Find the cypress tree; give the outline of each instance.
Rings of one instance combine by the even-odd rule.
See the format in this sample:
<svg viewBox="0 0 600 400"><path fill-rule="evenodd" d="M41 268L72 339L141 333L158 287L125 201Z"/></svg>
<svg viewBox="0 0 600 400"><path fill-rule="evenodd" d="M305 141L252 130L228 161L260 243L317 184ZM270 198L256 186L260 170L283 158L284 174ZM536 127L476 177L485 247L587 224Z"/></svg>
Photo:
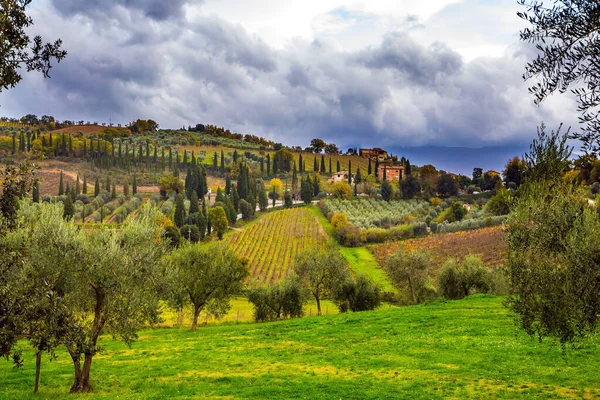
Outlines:
<svg viewBox="0 0 600 400"><path fill-rule="evenodd" d="M235 211L236 209L236 213L237 211L239 208L239 206L240 196L237 190L236 186L233 186L231 191L232 191L231 197Z"/></svg>
<svg viewBox="0 0 600 400"><path fill-rule="evenodd" d="M135 173L133 176L132 189L133 196L137 194L137 181Z"/></svg>
<svg viewBox="0 0 600 400"><path fill-rule="evenodd" d="M221 150L221 160L220 167L221 173L224 173L225 171L224 154L223 150Z"/></svg>
<svg viewBox="0 0 600 400"><path fill-rule="evenodd" d="M231 178L229 174L226 176L226 180L225 191L228 196L229 195L231 194Z"/></svg>
<svg viewBox="0 0 600 400"><path fill-rule="evenodd" d="M332 160L330 156L329 161L329 174L332 174Z"/></svg>
<svg viewBox="0 0 600 400"><path fill-rule="evenodd" d="M34 183L32 194L33 202L35 203L39 203L40 199L39 191L39 187L37 182Z"/></svg>
<svg viewBox="0 0 600 400"><path fill-rule="evenodd" d="M320 192L320 182L317 174L315 173L314 172L313 179L313 192L314 196L317 196Z"/></svg>
<svg viewBox="0 0 600 400"><path fill-rule="evenodd" d="M114 199L117 197L116 188L116 184L114 183L113 182L112 187L111 198Z"/></svg>
<svg viewBox="0 0 600 400"><path fill-rule="evenodd" d="M371 158L369 158L368 169L368 175L372 175L372 163Z"/></svg>
<svg viewBox="0 0 600 400"><path fill-rule="evenodd" d="M260 162L260 167L261 175L264 174L264 157L261 157Z"/></svg>
<svg viewBox="0 0 600 400"><path fill-rule="evenodd" d="M73 156L73 150L72 141L72 137L69 133L69 155L72 156Z"/></svg>
<svg viewBox="0 0 600 400"><path fill-rule="evenodd" d="M267 154L266 161L266 168L267 176L270 175L270 154Z"/></svg>
<svg viewBox="0 0 600 400"><path fill-rule="evenodd" d="M169 170L173 169L172 168L172 149L173 148L169 147L169 155L168 162Z"/></svg>
<svg viewBox="0 0 600 400"><path fill-rule="evenodd" d="M84 137L83 142L83 155L85 160L87 160L87 141Z"/></svg>
<svg viewBox="0 0 600 400"><path fill-rule="evenodd" d="M51 132L49 135L49 146L52 147L53 145L53 136Z"/></svg>
<svg viewBox="0 0 600 400"><path fill-rule="evenodd" d="M314 196L314 191L312 183L309 176L307 174L306 179L306 180L302 179L301 182L301 198L305 204L310 204Z"/></svg>
<svg viewBox="0 0 600 400"><path fill-rule="evenodd" d="M378 173L379 169L379 161L380 160L376 159L375 164L375 177L378 178L379 172Z"/></svg>
<svg viewBox="0 0 600 400"><path fill-rule="evenodd" d="M294 193L297 189L298 181L297 172L296 163L294 163L292 175L292 191L294 191Z"/></svg>
<svg viewBox="0 0 600 400"><path fill-rule="evenodd" d="M99 195L100 191L100 185L98 177L96 177L95 183L94 196L97 197Z"/></svg>
<svg viewBox="0 0 600 400"><path fill-rule="evenodd" d="M383 181L386 181L387 179L386 166L384 166L383 173Z"/></svg>
<svg viewBox="0 0 600 400"><path fill-rule="evenodd" d="M11 152L13 156L16 152L16 134L17 133L13 132L12 137L12 143Z"/></svg>
<svg viewBox="0 0 600 400"><path fill-rule="evenodd" d="M173 223L174 222L176 226L180 228L184 225L185 215L184 197L183 194L177 194L175 204L174 219Z"/></svg>
<svg viewBox="0 0 600 400"><path fill-rule="evenodd" d="M150 151L149 144L150 142L147 138L146 143L146 163L149 163L150 157Z"/></svg>
<svg viewBox="0 0 600 400"><path fill-rule="evenodd" d="M157 147L156 144L154 147L153 162L155 166L157 163Z"/></svg>
<svg viewBox="0 0 600 400"><path fill-rule="evenodd" d="M126 198L130 197L129 196L129 185L128 180L126 177L123 184L123 193Z"/></svg>
<svg viewBox="0 0 600 400"><path fill-rule="evenodd" d="M362 181L362 177L361 173L360 168L357 168L356 175L355 173L355 178L354 180L355 186L361 183Z"/></svg>
<svg viewBox="0 0 600 400"><path fill-rule="evenodd" d="M64 190L63 175L62 171L60 171L59 185L59 189L58 194L60 196L64 194Z"/></svg>
<svg viewBox="0 0 600 400"><path fill-rule="evenodd" d="M319 170L317 161L317 157L315 155L313 165L313 171L314 173L318 173Z"/></svg>
<svg viewBox="0 0 600 400"><path fill-rule="evenodd" d="M81 193L80 186L80 182L79 175L77 175L75 191L75 195L79 195Z"/></svg>
<svg viewBox="0 0 600 400"><path fill-rule="evenodd" d="M341 161L337 160L336 171L337 172L339 173L341 170L340 162Z"/></svg>
<svg viewBox="0 0 600 400"><path fill-rule="evenodd" d="M351 185L352 183L352 173L351 160L349 160L348 163L348 184Z"/></svg>
<svg viewBox="0 0 600 400"><path fill-rule="evenodd" d="M87 180L85 175L84 175L82 188L82 192L83 194L87 194Z"/></svg>
<svg viewBox="0 0 600 400"><path fill-rule="evenodd" d="M321 159L320 170L321 175L324 175L326 171L325 162L325 160L324 155L321 155Z"/></svg>
<svg viewBox="0 0 600 400"><path fill-rule="evenodd" d="M299 172L302 174L304 172L303 165L303 158L301 153L299 156Z"/></svg>
<svg viewBox="0 0 600 400"><path fill-rule="evenodd" d="M66 188L64 193L66 196L70 196L71 194L71 190L70 185L67 181Z"/></svg>
<svg viewBox="0 0 600 400"><path fill-rule="evenodd" d="M27 132L27 152L31 152L31 133L29 132Z"/></svg>
<svg viewBox="0 0 600 400"><path fill-rule="evenodd" d="M74 213L74 208L73 201L70 195L67 195L65 201L64 200L63 218L65 219L69 219L73 217Z"/></svg>
<svg viewBox="0 0 600 400"><path fill-rule="evenodd" d="M194 191L193 185L193 181L191 168L190 167L187 171L186 176L184 182L184 188L188 199L191 199L191 192Z"/></svg>
<svg viewBox="0 0 600 400"><path fill-rule="evenodd" d="M189 214L199 213L200 212L199 203L198 197L195 191L192 191L191 194L189 210Z"/></svg>
<svg viewBox="0 0 600 400"><path fill-rule="evenodd" d="M183 167L186 168L187 168L188 162L188 154L187 150L184 150L183 163Z"/></svg>
<svg viewBox="0 0 600 400"><path fill-rule="evenodd" d="M411 165L409 160L407 158L405 168L405 174L406 176L410 176L411 174Z"/></svg>
<svg viewBox="0 0 600 400"><path fill-rule="evenodd" d="M106 179L105 186L105 190L108 192L110 192L111 188L110 176L108 174Z"/></svg>
<svg viewBox="0 0 600 400"><path fill-rule="evenodd" d="M213 155L213 171L215 172L217 171L218 163L218 155L216 151L215 152Z"/></svg>

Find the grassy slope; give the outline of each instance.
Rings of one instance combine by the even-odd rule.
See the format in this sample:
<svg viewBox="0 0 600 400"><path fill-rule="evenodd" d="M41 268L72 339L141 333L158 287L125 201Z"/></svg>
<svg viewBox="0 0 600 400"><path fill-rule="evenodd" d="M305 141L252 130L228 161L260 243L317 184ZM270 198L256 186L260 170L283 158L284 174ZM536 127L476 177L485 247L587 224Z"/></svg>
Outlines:
<svg viewBox="0 0 600 400"><path fill-rule="evenodd" d="M380 266L374 256L366 247L352 248L340 247L340 252L345 257L354 273L359 273L367 276L380 285L383 291L394 291L396 290L386 274ZM308 207L315 215L327 234L331 237L334 235L335 231L330 223L317 206L312 205Z"/></svg>
<svg viewBox="0 0 600 400"><path fill-rule="evenodd" d="M195 333L182 329L145 330L131 349L104 336L100 343L106 351L94 361L91 378L96 393L80 397L86 399L226 398L305 398L309 399L442 398L552 398L579 397L598 398L600 376L599 341L596 337L563 358L559 347L533 340L520 333L516 334L512 320L498 298L477 296L460 301L364 313L344 314L254 325L238 325L201 328ZM34 364L32 351L25 351L26 367L16 371L9 362L0 363L0 398L48 398L66 394L70 385L72 370L67 354L61 349L55 362L44 360L40 396L31 396Z"/></svg>

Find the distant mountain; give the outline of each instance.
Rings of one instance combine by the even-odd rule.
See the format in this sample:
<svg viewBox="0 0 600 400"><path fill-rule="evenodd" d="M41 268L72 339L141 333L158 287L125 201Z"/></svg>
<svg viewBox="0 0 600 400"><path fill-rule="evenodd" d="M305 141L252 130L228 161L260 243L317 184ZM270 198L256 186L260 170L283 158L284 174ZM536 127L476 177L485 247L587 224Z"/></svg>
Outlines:
<svg viewBox="0 0 600 400"><path fill-rule="evenodd" d="M491 170L502 172L507 161L515 156L521 156L529 150L528 146L494 147L473 148L459 147L447 147L426 146L422 147L408 147L386 148L387 151L400 157L404 156L410 160L411 164L421 166L427 164L432 164L438 169L444 170L448 172L458 173L470 176L472 175L473 168L478 167L483 169L484 171Z"/></svg>

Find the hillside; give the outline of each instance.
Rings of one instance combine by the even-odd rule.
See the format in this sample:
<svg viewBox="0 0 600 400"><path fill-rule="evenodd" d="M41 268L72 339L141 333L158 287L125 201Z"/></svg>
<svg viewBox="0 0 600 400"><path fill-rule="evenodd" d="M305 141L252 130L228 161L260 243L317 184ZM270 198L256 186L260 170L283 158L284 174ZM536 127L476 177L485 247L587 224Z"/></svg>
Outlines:
<svg viewBox="0 0 600 400"><path fill-rule="evenodd" d="M97 134L107 129L110 129L111 127L98 125L73 125L69 126L59 129L53 130L52 133L56 133L75 134L81 131L85 135ZM129 129L125 128L112 127L115 130L129 131Z"/></svg>
<svg viewBox="0 0 600 400"><path fill-rule="evenodd" d="M186 329L160 329L143 331L131 349L107 336L103 337L100 344L106 350L93 362L92 373L94 393L81 397L87 399L160 399L214 398L261 399L299 398L312 399L363 399L396 398L426 399L511 398L599 398L600 362L597 356L600 346L598 338L592 339L563 357L559 346L538 342L521 333L516 335L511 317L502 305L502 298L476 296L464 300L363 313L344 314L254 325L245 324L202 328L193 333ZM33 352L27 347L24 368L14 369L9 362L0 363L0 397L26 399L66 396L72 379L72 367L67 353L61 347L56 362L49 362L44 354L40 396L31 396L34 367Z"/></svg>

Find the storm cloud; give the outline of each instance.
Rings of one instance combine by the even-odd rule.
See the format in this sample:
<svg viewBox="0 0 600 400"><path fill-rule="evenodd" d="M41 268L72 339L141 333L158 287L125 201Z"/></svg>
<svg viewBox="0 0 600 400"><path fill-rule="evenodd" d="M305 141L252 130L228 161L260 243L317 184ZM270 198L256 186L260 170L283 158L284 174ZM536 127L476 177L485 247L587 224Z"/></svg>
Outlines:
<svg viewBox="0 0 600 400"><path fill-rule="evenodd" d="M49 40L61 36L69 56L51 71L51 80L28 74L16 89L0 94L1 114L18 117L27 113L50 114L60 119L128 122L138 118L154 118L163 127L177 128L203 122L224 126L234 131L259 135L289 144L306 146L310 138L319 137L342 146L358 145L405 146L419 145L470 146L523 144L535 133L535 128L543 119L550 125L569 119L563 99L552 99L543 107L534 106L520 75L532 52L517 42L498 57L479 57L467 60L440 39L430 43L419 42L411 29L393 30L384 34L377 42L359 49L345 49L328 37L294 38L282 47L273 47L259 36L217 15L204 13L186 13L191 4L202 11L202 2L143 0L72 2L61 0L42 0L31 8L35 24L34 31ZM419 20L418 27L428 22Z"/></svg>

